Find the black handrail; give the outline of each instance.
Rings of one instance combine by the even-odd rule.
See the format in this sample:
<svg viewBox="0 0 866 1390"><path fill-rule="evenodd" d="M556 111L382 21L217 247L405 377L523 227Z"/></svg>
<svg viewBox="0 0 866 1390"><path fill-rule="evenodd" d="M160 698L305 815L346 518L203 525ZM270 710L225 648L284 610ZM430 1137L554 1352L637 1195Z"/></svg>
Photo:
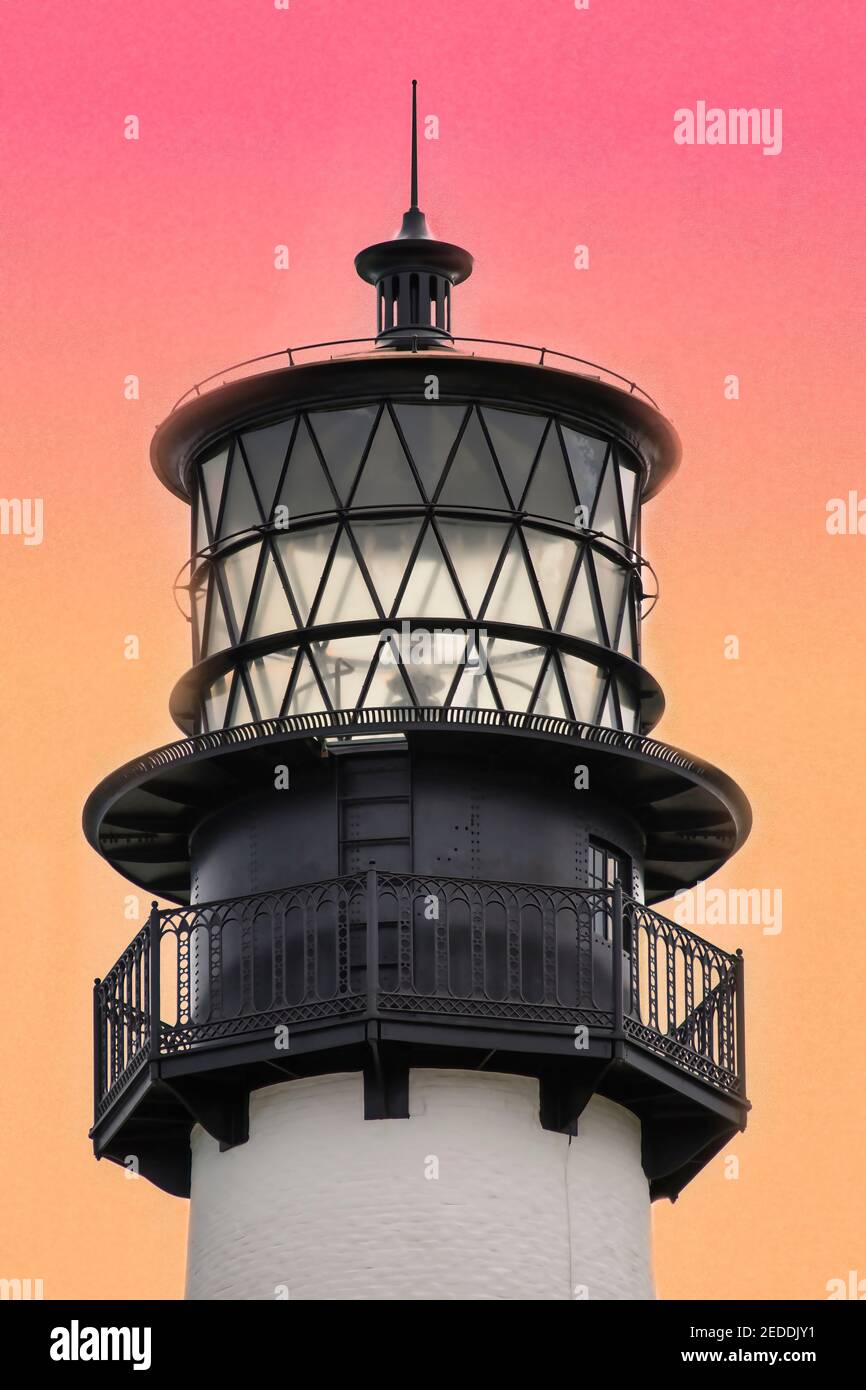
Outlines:
<svg viewBox="0 0 866 1390"><path fill-rule="evenodd" d="M295 362L295 357L299 354L341 347L368 345L379 351L406 351L411 349L397 348L390 344L382 345L376 337L362 337L326 341L286 348L255 356L230 365L206 377L189 388L171 407L171 414L188 401L201 395L202 389L218 384L225 385L227 375L266 362L273 362L286 357L290 366L300 365ZM443 346L462 343L506 348L538 354L538 365L545 366L546 359L551 357L602 373L628 388L628 394L638 393L656 410L662 409L651 395L631 379L603 365L559 350L506 340L472 337L449 337ZM433 341L428 345L416 338L412 342L411 352L442 350L443 341Z"/></svg>

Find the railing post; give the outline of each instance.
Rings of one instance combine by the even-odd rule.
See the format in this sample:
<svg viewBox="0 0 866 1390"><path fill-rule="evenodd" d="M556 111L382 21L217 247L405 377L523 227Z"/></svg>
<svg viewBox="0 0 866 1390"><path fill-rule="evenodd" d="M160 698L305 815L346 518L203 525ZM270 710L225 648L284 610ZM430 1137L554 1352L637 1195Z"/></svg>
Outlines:
<svg viewBox="0 0 866 1390"><path fill-rule="evenodd" d="M614 883L612 909L613 916L612 927L612 945L613 957L612 968L614 1029L613 1034L615 1045L624 1039L623 958L624 937L623 924L623 899L621 882L618 877Z"/></svg>
<svg viewBox="0 0 866 1390"><path fill-rule="evenodd" d="M738 948L736 952L735 973L736 1021L736 1071L742 1096L746 1097L745 1028L744 997L744 961L742 949Z"/></svg>
<svg viewBox="0 0 866 1390"><path fill-rule="evenodd" d="M100 979L95 977L93 987L93 1030L94 1094L94 1125L98 1118L98 1108L102 1095L103 1056L102 1037L103 1029L100 1002Z"/></svg>
<svg viewBox="0 0 866 1390"><path fill-rule="evenodd" d="M160 951L161 946L160 925L160 918L157 901L153 900L151 904L151 911L149 921L149 998L150 1058L155 1061L159 1060L161 1039Z"/></svg>
<svg viewBox="0 0 866 1390"><path fill-rule="evenodd" d="M366 912L367 918L366 953L367 1014L372 1020L376 1015L379 983L379 934L378 911L378 892L377 871L374 863L367 869L366 896Z"/></svg>

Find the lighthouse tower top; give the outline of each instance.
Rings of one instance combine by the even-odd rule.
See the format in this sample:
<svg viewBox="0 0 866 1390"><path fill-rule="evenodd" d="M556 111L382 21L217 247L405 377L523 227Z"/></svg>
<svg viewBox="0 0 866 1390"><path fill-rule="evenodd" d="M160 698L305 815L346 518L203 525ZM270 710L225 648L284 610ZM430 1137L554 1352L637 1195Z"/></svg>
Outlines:
<svg viewBox="0 0 866 1390"><path fill-rule="evenodd" d="M110 773L89 797L84 826L92 845L128 879L164 900L94 992L94 1145L101 1156L142 1155L141 1171L172 1192L189 1193L192 1120L226 1148L254 1137L257 1092L285 1079L360 1073L367 1119L406 1117L411 1070L485 1070L536 1078L540 1127L571 1135L595 1096L640 1120L640 1163L652 1197L675 1195L746 1120L742 960L654 911L654 905L707 879L745 840L752 816L742 791L723 771L654 737L665 697L644 661L642 627L656 600L655 573L641 551L642 508L677 467L680 441L661 411L628 380L589 363L521 345L454 338L450 293L473 269L468 251L433 237L418 202L417 93L413 86L410 202L398 235L359 252L356 268L377 289L377 336L285 350L201 381L155 433L151 456L160 479L190 506L190 553L176 590L191 624L192 662L171 693L170 711L184 736ZM442 1113L466 1113L465 1090L446 1082ZM275 1028L291 1029L291 1056L275 1055ZM513 1156L511 1126L499 1147Z"/></svg>

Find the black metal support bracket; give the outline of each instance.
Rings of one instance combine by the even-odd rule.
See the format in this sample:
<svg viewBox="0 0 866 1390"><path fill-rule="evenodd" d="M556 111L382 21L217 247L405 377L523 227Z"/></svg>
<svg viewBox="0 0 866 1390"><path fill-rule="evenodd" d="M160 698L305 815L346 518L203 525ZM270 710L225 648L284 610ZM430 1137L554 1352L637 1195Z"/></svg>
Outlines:
<svg viewBox="0 0 866 1390"><path fill-rule="evenodd" d="M578 1122L583 1111L598 1089L601 1082L612 1064L611 1059L599 1059L593 1062L569 1063L547 1067L539 1073L539 1118L543 1129L574 1136L578 1135Z"/></svg>
<svg viewBox="0 0 866 1390"><path fill-rule="evenodd" d="M219 1142L220 1150L224 1151L247 1142L249 1138L249 1087L221 1079L212 1080L194 1076L175 1078L168 1083L163 1077L163 1082L207 1133Z"/></svg>
<svg viewBox="0 0 866 1390"><path fill-rule="evenodd" d="M367 1037L369 1056L363 1067L364 1101L364 1119L409 1119L409 1066L406 1050L398 1044L390 1043L385 1044L381 1041L378 1022L372 1021L367 1024Z"/></svg>
<svg viewBox="0 0 866 1390"><path fill-rule="evenodd" d="M693 1164L695 1173L731 1139L731 1124L720 1117L673 1114L666 1120L656 1118L652 1124L642 1123L642 1165L647 1178L656 1185L660 1195L671 1195L664 1180L682 1169L684 1165ZM680 1180L671 1185L677 1194L683 1184Z"/></svg>

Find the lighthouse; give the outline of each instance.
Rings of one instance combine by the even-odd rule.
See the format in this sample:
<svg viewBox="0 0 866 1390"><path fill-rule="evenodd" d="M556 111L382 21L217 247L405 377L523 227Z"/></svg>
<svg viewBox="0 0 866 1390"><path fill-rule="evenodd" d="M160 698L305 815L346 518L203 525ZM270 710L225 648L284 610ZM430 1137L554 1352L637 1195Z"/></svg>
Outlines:
<svg viewBox="0 0 866 1390"><path fill-rule="evenodd" d="M375 295L374 335L292 349L221 372L184 396L154 435L151 461L159 479L190 511L190 556L178 588L190 620L193 659L169 697L180 738L110 773L86 802L84 828L92 847L154 902L143 927L94 989L94 1150L189 1203L188 1299L653 1299L650 1203L678 1194L746 1123L743 960L656 911L655 905L706 880L738 849L751 828L748 800L725 772L654 737L664 694L642 659L642 624L654 602L654 574L641 549L641 515L678 467L681 443L660 407L628 378L560 352L458 337L456 298L474 263L466 249L434 236L419 205L415 89L413 83L410 202L397 235L361 250L354 264Z"/></svg>

